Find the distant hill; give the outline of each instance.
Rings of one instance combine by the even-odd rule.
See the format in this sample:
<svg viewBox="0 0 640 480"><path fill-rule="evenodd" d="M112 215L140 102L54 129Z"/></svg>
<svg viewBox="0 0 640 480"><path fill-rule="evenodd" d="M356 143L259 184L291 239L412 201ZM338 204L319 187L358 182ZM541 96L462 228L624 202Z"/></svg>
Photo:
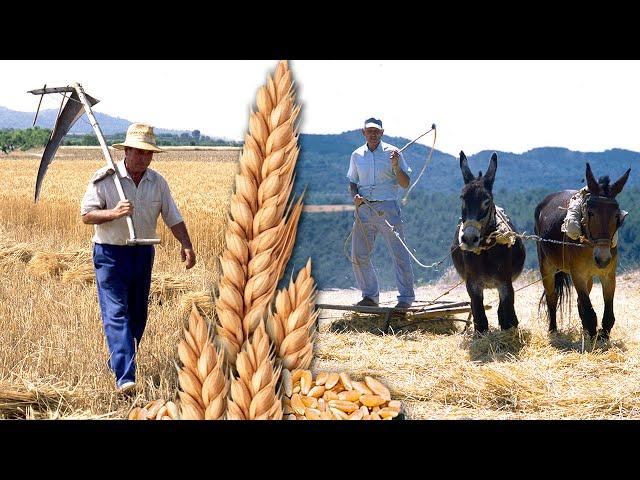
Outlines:
<svg viewBox="0 0 640 480"><path fill-rule="evenodd" d="M32 125L35 112L22 112L8 109L0 106L0 129L25 129L31 127ZM118 133L125 132L132 121L112 116L98 112L93 112L105 136ZM58 109L48 109L39 111L36 125L44 128L53 129L58 112ZM85 115L78 120L70 132L72 134L84 134L94 132ZM174 130L159 128L154 128L154 131L159 134L164 133L179 134L185 132L184 130Z"/></svg>
<svg viewBox="0 0 640 480"><path fill-rule="evenodd" d="M498 151L498 171L494 191L521 191L537 187L559 190L567 188L577 188L584 184L585 163L589 162L596 176L607 175L618 178L628 168L638 164L640 153L621 149L614 149L603 152L576 152L564 148L542 147L520 154ZM300 140L301 150L296 185L308 187L307 203L349 203L347 173L351 151L364 144L364 139L359 129L338 134L328 135L302 134ZM459 166L459 157L438 151L436 147L431 162L416 188L434 192L458 192L463 184ZM414 144L403 153L412 171L412 181L416 178L426 161L430 148L421 144ZM466 151L471 169L477 176L478 171L486 171L492 150L486 150L472 155ZM411 141L405 138L384 136L382 141L401 147ZM630 177L628 186L640 186L640 171ZM433 137L426 137L427 142Z"/></svg>
<svg viewBox="0 0 640 480"><path fill-rule="evenodd" d="M621 270L637 267L640 263L640 219L637 213L640 209L640 153L626 150L614 149L603 152L577 152L562 148L543 147L520 154L498 151L498 167L494 189L495 203L505 208L520 232L533 233L533 213L536 205L550 192L566 189L578 189L584 185L585 162L589 162L596 176L609 175L614 181L631 166L632 172L623 192L619 197L620 205L631 213L620 233L619 264ZM431 163L409 198L409 203L403 210L407 243L418 259L427 264L447 259L437 271L414 265L416 281L422 283L437 279L451 264L448 253L460 213L459 193L463 184L458 157L435 150ZM359 130L333 135L302 134L300 139L301 151L297 166L296 192L300 193L306 188L305 204L351 204L346 176L351 152L365 142ZM305 210L300 221L292 264L298 270L310 256L314 263L314 276L320 288L346 288L356 286L348 255L350 248L349 235L354 219L354 212L314 213ZM383 242L379 238L373 258L383 288L395 288L394 269ZM413 145L404 152L409 166L413 169L412 180L416 178L428 155L429 146ZM470 166L474 174L486 170L492 149L469 156ZM528 241L526 267L537 268L535 243ZM386 137L382 141L401 147L410 141L404 138Z"/></svg>

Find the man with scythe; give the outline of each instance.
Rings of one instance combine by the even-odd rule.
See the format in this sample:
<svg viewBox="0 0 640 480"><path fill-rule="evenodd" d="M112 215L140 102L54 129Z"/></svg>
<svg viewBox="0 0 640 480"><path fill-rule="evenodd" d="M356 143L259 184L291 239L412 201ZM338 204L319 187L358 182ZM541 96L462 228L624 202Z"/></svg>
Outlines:
<svg viewBox="0 0 640 480"><path fill-rule="evenodd" d="M125 152L125 159L115 164L91 107L100 101L87 94L78 82L62 87L45 87L27 92L42 97L47 94L64 94L63 101L52 133L43 153L36 181L34 201L38 201L45 175L64 137L85 112L98 138L107 165L94 173L81 203L82 222L95 225L93 257L101 312L110 355L108 365L115 375L117 390L125 393L135 389L135 355L146 325L151 275L155 253L153 245L161 243L155 232L159 215L181 244L181 256L188 270L195 265L196 259L186 226L171 195L167 182L159 173L148 168L155 153L164 151L157 147L153 127L139 123L130 125L124 142L112 146Z"/></svg>
<svg viewBox="0 0 640 480"><path fill-rule="evenodd" d="M164 151L157 147L153 127L143 124L132 124L128 129L125 142L111 146L125 152L124 160L116 163L127 200L120 200L110 167L103 167L96 172L89 183L81 205L82 220L86 224L93 224L95 228L93 259L96 275L100 308L110 354L109 365L116 377L117 390L125 392L135 389L135 355L147 322L148 300L154 256L154 245L128 245L129 233L125 219L129 216L133 218L137 235L146 238L155 238L157 221L160 215L175 237L181 244L181 256L188 270L195 265L196 259L186 226L171 195L167 182L159 173L149 168L154 152L160 153Z"/></svg>

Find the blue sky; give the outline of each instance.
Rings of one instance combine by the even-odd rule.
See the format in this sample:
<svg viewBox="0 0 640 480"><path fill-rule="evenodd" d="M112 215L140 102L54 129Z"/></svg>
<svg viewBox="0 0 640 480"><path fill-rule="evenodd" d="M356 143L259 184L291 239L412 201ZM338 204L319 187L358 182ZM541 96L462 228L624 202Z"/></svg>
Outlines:
<svg viewBox="0 0 640 480"><path fill-rule="evenodd" d="M369 116L382 117L387 135L415 138L435 122L438 127L438 149L454 155L462 149L469 154L485 149L519 152L542 146L555 146L584 151L602 151L614 147L640 151L640 94L640 61L347 61L291 60L299 102L303 104L302 133L337 133L362 127L362 121ZM25 92L46 84L50 86L65 85L74 81L82 83L86 91L101 100L94 110L134 121L144 121L163 128L201 130L204 134L240 140L247 128L249 110L254 102L256 90L275 67L277 60L235 61L26 61L0 61L0 106L23 111L35 111L37 98ZM43 108L59 108L59 97L51 96L43 101ZM429 135L419 143L431 144Z"/></svg>

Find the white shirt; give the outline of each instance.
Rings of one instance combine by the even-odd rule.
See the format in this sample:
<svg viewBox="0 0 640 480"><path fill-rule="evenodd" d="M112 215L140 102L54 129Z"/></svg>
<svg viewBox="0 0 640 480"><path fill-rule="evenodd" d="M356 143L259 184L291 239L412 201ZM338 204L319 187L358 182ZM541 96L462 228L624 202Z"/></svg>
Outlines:
<svg viewBox="0 0 640 480"><path fill-rule="evenodd" d="M157 172L148 167L137 186L127 171L123 160L115 163L120 173L121 182L126 198L131 201L134 207L132 216L136 237L141 239L158 238L156 231L158 217L161 213L164 222L169 228L183 221L176 205L171 195L169 187L165 179ZM111 171L107 166L96 171L88 185L81 203L81 215L97 209L113 209L120 200ZM100 224L94 225L95 231L92 241L99 244L126 245L126 241L130 237L126 221L126 216L118 219Z"/></svg>
<svg viewBox="0 0 640 480"><path fill-rule="evenodd" d="M394 146L381 141L373 152L368 147L366 143L353 152L350 159L350 166L347 175L349 181L358 185L358 193L369 200L397 200L399 183L391 165L390 155L393 150L399 150ZM411 173L411 169L407 165L401 152L399 157L399 167L407 174Z"/></svg>

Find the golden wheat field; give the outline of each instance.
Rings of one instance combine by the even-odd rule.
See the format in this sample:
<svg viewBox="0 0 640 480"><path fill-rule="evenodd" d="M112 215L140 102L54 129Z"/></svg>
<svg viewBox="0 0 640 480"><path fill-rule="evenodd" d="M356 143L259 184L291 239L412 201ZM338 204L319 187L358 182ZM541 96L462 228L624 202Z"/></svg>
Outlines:
<svg viewBox="0 0 640 480"><path fill-rule="evenodd" d="M91 227L81 223L78 205L92 172L104 163L98 149L63 148L49 168L38 205L32 202L40 152L15 152L0 159L0 418L125 418L132 408L158 398L175 399L178 382L177 346L180 341L190 297L206 301L220 274L216 257L222 253L231 189L239 155L239 150L191 151L173 150L156 156L151 166L166 177L190 232L199 261L195 268L186 272L180 261L178 244L160 221L158 230L164 242L157 249L148 323L138 359L138 379L143 387L136 398L123 398L115 393L113 379L106 365L107 353L90 262ZM539 282L515 294L520 328L513 332L500 332L496 324L497 292L487 290L484 301L493 307L488 313L491 333L478 339L461 329L461 322L437 321L417 323L393 321L391 334L381 334L382 320L369 317L346 316L322 309L315 343L314 374L320 371L348 372L353 378L375 377L389 387L393 398L402 401L408 419L460 418L579 419L609 418L640 418L640 329L638 324L640 272L619 273L615 305L616 321L610 342L593 344L582 338L574 294L570 316L559 322L562 332L549 337L544 320L537 310L541 289ZM438 284L418 288L418 300L432 299L459 281L450 271ZM353 303L359 299L359 291L321 291L317 303ZM600 286L595 285L591 297L599 317L603 307ZM538 278L535 272L525 272L515 285L516 289ZM446 295L447 300L468 300L463 286ZM385 292L380 300L394 301L395 292ZM213 304L200 303L205 312L213 312Z"/></svg>
<svg viewBox="0 0 640 480"><path fill-rule="evenodd" d="M34 205L33 192L41 152L16 152L0 158L0 362L0 391L52 386L50 411L44 414L36 409L26 409L35 416L90 417L120 418L126 415L131 403L119 400L113 391L113 382L106 365L107 346L104 341L90 256L92 228L80 221L79 204L92 172L105 163L99 149L61 148L47 173L39 202ZM173 396L177 385L176 347L180 338L186 293L204 298L215 284L219 275L217 256L222 252L230 193L240 151L236 150L169 151L155 156L152 167L164 175L188 227L198 262L188 273L180 261L178 243L160 220L157 227L163 243L157 247L148 323L139 358L140 378L146 382L143 395L150 399ZM18 404L2 396L0 392L0 417L4 411L13 412Z"/></svg>

